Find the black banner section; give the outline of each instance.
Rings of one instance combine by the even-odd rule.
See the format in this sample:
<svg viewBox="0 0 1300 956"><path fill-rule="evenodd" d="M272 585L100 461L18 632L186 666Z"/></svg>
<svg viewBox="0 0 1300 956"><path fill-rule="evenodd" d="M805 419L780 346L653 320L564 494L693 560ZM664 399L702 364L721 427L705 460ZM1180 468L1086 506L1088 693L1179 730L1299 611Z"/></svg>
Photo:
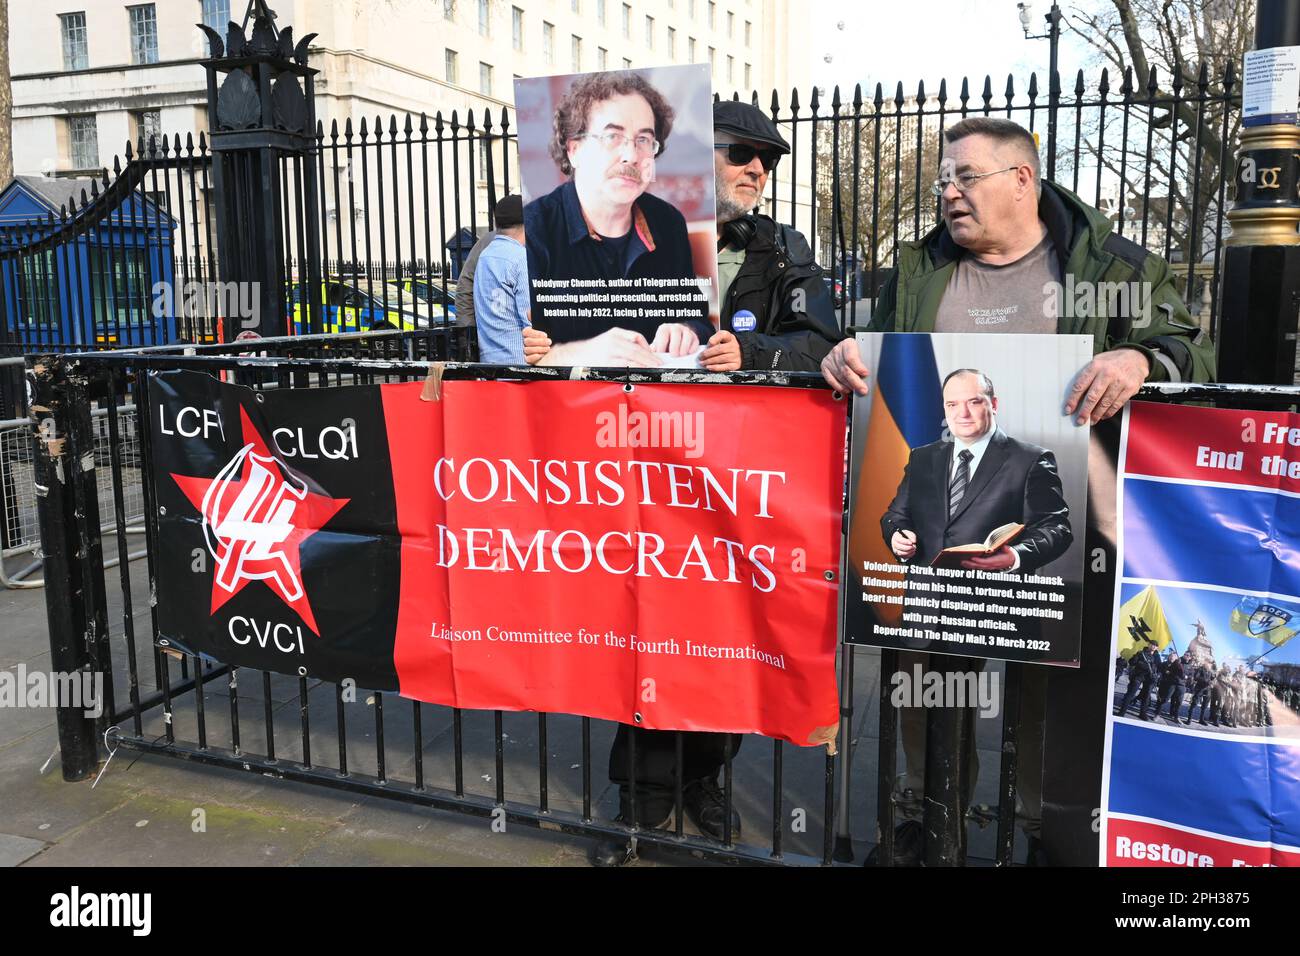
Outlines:
<svg viewBox="0 0 1300 956"><path fill-rule="evenodd" d="M159 645L237 665L334 681L350 678L363 687L387 691L398 688L393 653L399 591L400 553L390 455L379 385L256 392L192 372L167 372L151 377L149 414L158 533L157 570Z"/></svg>

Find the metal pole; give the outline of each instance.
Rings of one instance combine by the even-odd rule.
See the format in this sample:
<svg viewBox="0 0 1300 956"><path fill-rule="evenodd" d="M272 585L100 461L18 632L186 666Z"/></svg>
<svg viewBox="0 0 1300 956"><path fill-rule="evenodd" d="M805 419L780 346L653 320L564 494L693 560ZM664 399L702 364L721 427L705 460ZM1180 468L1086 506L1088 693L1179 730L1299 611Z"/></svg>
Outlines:
<svg viewBox="0 0 1300 956"><path fill-rule="evenodd" d="M1048 178L1054 181L1056 176L1057 126L1057 118L1060 94L1060 86L1058 74L1058 62L1061 13L1058 5L1054 2L1048 15L1050 56L1049 69L1048 157L1047 155Z"/></svg>
<svg viewBox="0 0 1300 956"><path fill-rule="evenodd" d="M27 378L32 389L31 413L33 420L33 475L44 562L45 591L52 671L78 676L89 672L90 659L84 606L78 592L79 565L77 550L75 459L69 452L69 427L68 384L62 361L55 356L33 356ZM70 782L86 779L96 771L98 755L95 726L83 707L70 706L70 701L61 701L56 713L63 779Z"/></svg>
<svg viewBox="0 0 1300 956"><path fill-rule="evenodd" d="M1292 384L1296 379L1296 335L1300 301L1300 129L1296 115L1300 104L1292 97L1281 115L1244 116L1235 175L1235 203L1227 215L1232 230L1225 253L1221 316L1218 338L1218 377L1222 381L1262 384ZM1300 5L1291 0L1258 0L1255 50L1300 45ZM1245 104L1249 104L1259 81L1243 66Z"/></svg>

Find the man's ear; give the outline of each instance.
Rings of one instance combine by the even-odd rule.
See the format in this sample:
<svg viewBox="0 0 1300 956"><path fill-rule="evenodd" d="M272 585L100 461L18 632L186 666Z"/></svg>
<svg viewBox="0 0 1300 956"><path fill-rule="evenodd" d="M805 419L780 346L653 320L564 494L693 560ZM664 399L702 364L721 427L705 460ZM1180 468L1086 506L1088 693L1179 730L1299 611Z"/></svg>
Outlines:
<svg viewBox="0 0 1300 956"><path fill-rule="evenodd" d="M570 140L567 146L566 152L569 164L575 171L579 164L575 162L575 156L580 147L580 141L574 140Z"/></svg>

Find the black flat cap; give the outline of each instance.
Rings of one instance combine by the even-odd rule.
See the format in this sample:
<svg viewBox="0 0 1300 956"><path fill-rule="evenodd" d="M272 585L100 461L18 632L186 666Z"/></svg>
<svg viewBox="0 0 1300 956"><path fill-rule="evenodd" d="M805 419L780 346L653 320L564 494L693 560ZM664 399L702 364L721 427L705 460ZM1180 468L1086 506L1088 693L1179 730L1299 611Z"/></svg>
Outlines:
<svg viewBox="0 0 1300 956"><path fill-rule="evenodd" d="M717 100L713 106L713 123L715 131L724 131L743 138L775 147L782 155L791 153L789 145L781 135L775 123L758 108L746 103L730 100Z"/></svg>
<svg viewBox="0 0 1300 956"><path fill-rule="evenodd" d="M500 229L515 227L523 224L523 208L522 197L516 193L506 196L499 200L494 208L495 228Z"/></svg>

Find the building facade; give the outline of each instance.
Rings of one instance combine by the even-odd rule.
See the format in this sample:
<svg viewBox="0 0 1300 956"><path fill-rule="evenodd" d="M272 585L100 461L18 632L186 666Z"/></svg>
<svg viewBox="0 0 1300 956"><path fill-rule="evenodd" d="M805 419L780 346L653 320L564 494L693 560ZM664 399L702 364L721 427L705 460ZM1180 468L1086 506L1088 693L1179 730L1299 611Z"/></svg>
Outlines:
<svg viewBox="0 0 1300 956"><path fill-rule="evenodd" d="M320 71L315 83L316 112L327 134L352 122L358 148L363 117L374 141L374 122L404 124L405 114L456 117L462 127L471 113L478 128L486 110L495 126L512 102L512 80L517 77L669 64L710 63L715 91L724 96L758 90L765 108L775 87L785 96L802 78L797 75L810 25L784 0L273 0L278 26L293 25L296 38L313 32L310 65ZM24 0L9 2L14 103L14 161L17 174L82 177L111 166L126 144L164 135L195 138L207 129L205 73L201 65L208 44L197 24L206 22L224 36L227 20L244 18L248 0L156 0L150 4L117 0L73 0L60 7ZM437 172L427 188L404 189L410 173L401 149L395 151L402 163L385 204L411 202L419 208L441 204L433 236L487 223L487 162L482 150L465 144L462 155L443 164L439 198ZM375 204L372 167L362 189L360 147L349 157L340 149L326 149L323 173L325 217L332 236L359 229L371 240L379 226L364 221L367 203ZM518 183L513 150L496 141L492 158L498 196L506 162L511 186ZM407 259L428 256L420 229L401 251Z"/></svg>

